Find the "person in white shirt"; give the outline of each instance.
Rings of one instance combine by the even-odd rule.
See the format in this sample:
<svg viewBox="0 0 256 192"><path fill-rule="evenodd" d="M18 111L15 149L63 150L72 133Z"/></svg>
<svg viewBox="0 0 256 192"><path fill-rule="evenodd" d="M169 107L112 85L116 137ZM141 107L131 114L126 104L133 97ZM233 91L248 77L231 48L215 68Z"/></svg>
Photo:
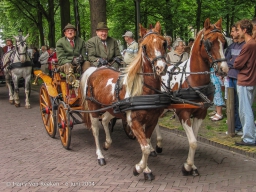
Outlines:
<svg viewBox="0 0 256 192"><path fill-rule="evenodd" d="M41 49L41 54L38 61L39 61L41 65L41 69L44 73L48 73L48 62L49 54L47 50L47 47L46 46L42 46Z"/></svg>
<svg viewBox="0 0 256 192"><path fill-rule="evenodd" d="M134 40L133 35L134 34L130 31L127 31L123 36L127 44L127 48L124 52L124 63L125 61L126 65L128 65L133 61L136 56L138 52L138 43Z"/></svg>

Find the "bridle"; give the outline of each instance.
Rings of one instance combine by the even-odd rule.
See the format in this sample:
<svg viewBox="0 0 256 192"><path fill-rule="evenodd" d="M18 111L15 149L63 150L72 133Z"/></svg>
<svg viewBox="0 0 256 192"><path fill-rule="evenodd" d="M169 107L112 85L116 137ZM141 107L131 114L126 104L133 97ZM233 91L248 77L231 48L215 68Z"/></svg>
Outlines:
<svg viewBox="0 0 256 192"><path fill-rule="evenodd" d="M218 59L213 58L213 57L211 53L211 41L210 43L209 39L206 39L205 41L204 36L205 36L211 33L218 32L216 33L221 33L223 36L223 32L222 34L221 30L217 29L215 25L214 28L214 29L209 32L209 33L205 35L203 32L202 37L200 41L200 46L201 46L203 42L204 46L204 47L207 54L212 61L210 64L210 67L215 69L216 71L218 67L217 68L217 63L219 62L226 61L226 58L222 58Z"/></svg>
<svg viewBox="0 0 256 192"><path fill-rule="evenodd" d="M153 72L154 73L140 73L138 74L147 75L155 75L156 71L154 63L159 60L164 59L165 63L166 61L166 57L167 56L163 55L158 56L151 60L148 55L146 51L146 45L142 45L142 49L143 53L148 61L150 62ZM145 34L142 40L143 40L148 36L153 34L158 35L160 35L156 32L154 32L150 30L147 34ZM166 41L165 44L167 45Z"/></svg>
<svg viewBox="0 0 256 192"><path fill-rule="evenodd" d="M19 52L19 48L20 46L24 47L25 46L27 48L26 44L26 41L23 41L22 36L19 36L19 41L16 42L16 50L18 54L18 56L22 55L26 55L27 51L27 49L26 50L25 48L25 52L21 53Z"/></svg>

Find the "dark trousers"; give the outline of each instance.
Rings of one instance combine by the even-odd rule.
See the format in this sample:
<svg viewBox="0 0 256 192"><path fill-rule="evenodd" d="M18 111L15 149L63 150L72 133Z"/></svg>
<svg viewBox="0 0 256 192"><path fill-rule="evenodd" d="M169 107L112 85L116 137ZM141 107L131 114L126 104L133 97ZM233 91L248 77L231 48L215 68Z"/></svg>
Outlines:
<svg viewBox="0 0 256 192"><path fill-rule="evenodd" d="M237 131L241 131L242 129L242 127L239 115L239 103L237 89L237 79L229 77L229 87L233 87L234 89L234 108L235 124L235 130Z"/></svg>

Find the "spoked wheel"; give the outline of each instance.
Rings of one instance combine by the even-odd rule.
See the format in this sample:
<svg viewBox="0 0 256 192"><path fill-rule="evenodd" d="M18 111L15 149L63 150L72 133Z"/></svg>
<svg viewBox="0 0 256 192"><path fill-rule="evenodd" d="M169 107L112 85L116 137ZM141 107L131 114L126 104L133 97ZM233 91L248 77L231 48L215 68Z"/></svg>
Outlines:
<svg viewBox="0 0 256 192"><path fill-rule="evenodd" d="M72 121L70 121L70 115L69 115L67 106L62 100L59 104L58 109L58 113L57 117L58 121L59 133L62 144L64 148L69 149L71 142L71 133Z"/></svg>
<svg viewBox="0 0 256 192"><path fill-rule="evenodd" d="M133 140L137 139L136 138L131 129L126 120L122 120L123 127L125 132L128 137L129 138Z"/></svg>
<svg viewBox="0 0 256 192"><path fill-rule="evenodd" d="M40 105L40 110L43 122L46 130L49 136L53 138L55 137L56 133L57 126L56 121L56 111L53 107L53 98L50 97L46 88L45 85L42 85L40 91L40 95L39 99Z"/></svg>

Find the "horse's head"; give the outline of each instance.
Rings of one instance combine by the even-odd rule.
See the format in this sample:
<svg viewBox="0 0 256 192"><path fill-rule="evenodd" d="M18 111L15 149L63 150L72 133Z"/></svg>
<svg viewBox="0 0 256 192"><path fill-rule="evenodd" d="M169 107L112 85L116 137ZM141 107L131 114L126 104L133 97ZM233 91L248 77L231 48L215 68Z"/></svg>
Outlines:
<svg viewBox="0 0 256 192"><path fill-rule="evenodd" d="M227 73L229 69L224 55L224 46L226 45L226 41L225 37L222 32L222 19L219 19L214 25L209 23L210 22L209 18L207 18L204 23L204 29L199 33L200 39L201 53L202 57L210 63L210 67L212 67L217 68L219 72L223 71L221 72Z"/></svg>
<svg viewBox="0 0 256 192"><path fill-rule="evenodd" d="M157 22L155 26L156 27L149 30L143 28L141 24L140 27L140 36L142 37L142 41L140 46L142 47L143 54L143 58L146 59L145 62L150 64L149 66L153 72L160 76L161 75L165 75L167 67L167 64L165 59L166 55L166 48L167 44L164 37L162 36L161 35L161 26L159 22ZM145 65L144 68L147 68Z"/></svg>
<svg viewBox="0 0 256 192"><path fill-rule="evenodd" d="M23 36L14 36L14 37L16 40L16 54L17 54L19 59L21 63L24 63L26 59L27 49L27 47L26 40L29 35L28 33L25 37Z"/></svg>

